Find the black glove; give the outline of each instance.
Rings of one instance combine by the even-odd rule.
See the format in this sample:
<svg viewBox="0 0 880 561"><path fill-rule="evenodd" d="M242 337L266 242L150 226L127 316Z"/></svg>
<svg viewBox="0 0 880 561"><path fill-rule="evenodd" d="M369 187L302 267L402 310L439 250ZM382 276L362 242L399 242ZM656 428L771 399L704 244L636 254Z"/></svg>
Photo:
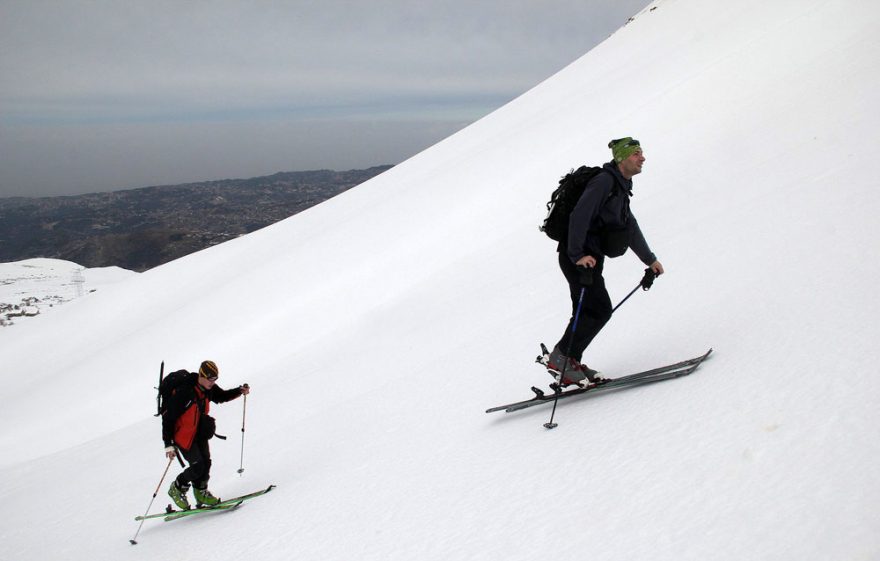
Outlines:
<svg viewBox="0 0 880 561"><path fill-rule="evenodd" d="M650 268L645 268L645 274L640 283L642 289L646 291L650 289L652 285L654 280L657 276L655 272Z"/></svg>
<svg viewBox="0 0 880 561"><path fill-rule="evenodd" d="M592 286L593 282L593 269L589 267L581 266L577 267L579 282L582 286Z"/></svg>

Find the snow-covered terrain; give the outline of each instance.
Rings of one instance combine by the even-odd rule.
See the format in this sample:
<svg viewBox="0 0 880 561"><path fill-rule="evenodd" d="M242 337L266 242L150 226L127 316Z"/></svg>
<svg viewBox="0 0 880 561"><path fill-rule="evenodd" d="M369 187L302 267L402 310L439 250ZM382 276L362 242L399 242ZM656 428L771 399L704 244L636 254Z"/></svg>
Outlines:
<svg viewBox="0 0 880 561"><path fill-rule="evenodd" d="M124 280L137 273L117 267L106 267L87 269L75 263L58 259L36 258L10 263L0 263L0 326L6 327L11 326L20 321L42 314L62 304L96 291L102 286Z"/></svg>
<svg viewBox="0 0 880 561"><path fill-rule="evenodd" d="M880 458L877 361L878 191L869 164L880 121L875 99L880 86L880 4L855 0L658 0L590 53L500 110L388 172L289 220L148 271L1 333L3 403L0 415L0 557L3 561L156 559L461 560L867 560L880 558L880 486L874 472ZM624 374L716 349L694 375L656 385L561 402L553 432L543 428L550 407L487 415L485 408L525 397L550 378L533 362L540 341L554 343L567 321L568 297L552 244L536 230L558 176L576 165L608 161L607 141L629 134L643 141L648 162L635 181L634 211L668 273L621 308L584 358L609 375ZM158 366L195 369L207 357L218 363L224 388L249 382L244 474L238 476L242 401L212 407L227 441L213 441L213 492L227 497L275 483L279 488L231 513L144 524L136 547L128 544L166 465L153 400ZM643 267L631 254L605 265L614 302L639 282ZM153 512L165 506L166 478Z"/></svg>

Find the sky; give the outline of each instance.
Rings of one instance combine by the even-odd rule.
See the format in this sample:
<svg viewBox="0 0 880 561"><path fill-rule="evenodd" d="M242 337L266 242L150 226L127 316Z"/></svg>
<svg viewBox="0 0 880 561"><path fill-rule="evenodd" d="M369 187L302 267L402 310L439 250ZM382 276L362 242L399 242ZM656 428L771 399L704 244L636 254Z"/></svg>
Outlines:
<svg viewBox="0 0 880 561"><path fill-rule="evenodd" d="M647 4L647 0L457 0L429 3L394 0L363 2L341 0L256 2L94 1L0 0L0 197L70 194L311 169L349 169L401 162L497 108L569 64L612 33Z"/></svg>

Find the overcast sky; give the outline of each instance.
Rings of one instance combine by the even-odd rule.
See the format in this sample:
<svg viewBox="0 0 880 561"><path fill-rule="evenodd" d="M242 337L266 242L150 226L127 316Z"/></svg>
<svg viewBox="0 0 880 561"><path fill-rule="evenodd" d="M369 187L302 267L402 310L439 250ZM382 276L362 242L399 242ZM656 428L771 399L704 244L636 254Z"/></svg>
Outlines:
<svg viewBox="0 0 880 561"><path fill-rule="evenodd" d="M461 0L426 2L399 0L182 1L178 0L0 0L0 196L71 194L324 168L347 169L398 163L501 106L586 53L648 4L648 0Z"/></svg>

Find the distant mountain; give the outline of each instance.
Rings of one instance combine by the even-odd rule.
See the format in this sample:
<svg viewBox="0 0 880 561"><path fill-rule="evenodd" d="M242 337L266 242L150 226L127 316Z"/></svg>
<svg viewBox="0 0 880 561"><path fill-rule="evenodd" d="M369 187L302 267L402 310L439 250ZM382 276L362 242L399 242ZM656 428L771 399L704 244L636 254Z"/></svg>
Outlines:
<svg viewBox="0 0 880 561"><path fill-rule="evenodd" d="M191 253L259 229L293 215L349 189L393 167L386 165L362 170L283 172L268 176L248 179L232 179L60 197L32 198L0 198L0 263L38 257L65 259L90 268L116 266L135 271L143 271Z"/></svg>

